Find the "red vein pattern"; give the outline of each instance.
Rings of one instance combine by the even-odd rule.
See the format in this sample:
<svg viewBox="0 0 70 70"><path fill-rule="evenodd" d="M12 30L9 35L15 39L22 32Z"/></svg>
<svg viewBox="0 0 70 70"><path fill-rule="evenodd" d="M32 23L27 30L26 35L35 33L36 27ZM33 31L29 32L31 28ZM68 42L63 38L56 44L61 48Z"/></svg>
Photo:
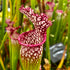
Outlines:
<svg viewBox="0 0 70 70"><path fill-rule="evenodd" d="M27 7L29 8L25 8L24 9L23 4L20 9L19 9L21 13L25 14L31 21L34 25L35 29L31 31L25 32L21 34L20 34L18 39L19 43L21 46L20 55L21 53L21 58L23 66L24 69L27 70L39 70L40 68L41 59L43 50L43 44L46 40L46 29L53 24L52 23L52 22L48 20L48 18L46 14L42 13L39 15L34 13L34 12L31 8Z"/></svg>

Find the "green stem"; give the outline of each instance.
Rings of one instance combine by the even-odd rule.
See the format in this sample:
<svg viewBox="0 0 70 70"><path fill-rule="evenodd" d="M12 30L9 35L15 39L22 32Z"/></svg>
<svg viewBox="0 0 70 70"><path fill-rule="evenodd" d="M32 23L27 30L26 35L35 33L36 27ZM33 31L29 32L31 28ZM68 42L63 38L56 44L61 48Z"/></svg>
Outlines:
<svg viewBox="0 0 70 70"><path fill-rule="evenodd" d="M62 30L63 31L59 30L61 31L59 38L59 42L62 41L62 37L65 29L66 28L67 20L67 16L64 20L63 18L63 23L61 28Z"/></svg>
<svg viewBox="0 0 70 70"><path fill-rule="evenodd" d="M59 21L57 18L57 26L56 31L54 37L54 44L57 43L58 40L57 40L59 33L58 35L61 25L60 27L61 24L61 16L58 16L59 19L60 17Z"/></svg>
<svg viewBox="0 0 70 70"><path fill-rule="evenodd" d="M12 70L12 52L11 41L10 37L9 36L9 48L10 60L10 70Z"/></svg>
<svg viewBox="0 0 70 70"><path fill-rule="evenodd" d="M36 0L30 0L31 2L30 1L31 5L31 8L35 10ZM33 22L30 22L32 26L33 30L34 28L34 27L32 23Z"/></svg>
<svg viewBox="0 0 70 70"><path fill-rule="evenodd" d="M10 18L12 21L12 1L10 0Z"/></svg>
<svg viewBox="0 0 70 70"><path fill-rule="evenodd" d="M19 57L21 68L23 70L24 70L23 67L21 59L21 54Z"/></svg>
<svg viewBox="0 0 70 70"><path fill-rule="evenodd" d="M2 4L3 2L3 7L2 11L3 9L2 20L2 32L1 39L2 39L4 35L5 29L6 24L5 24L6 12L6 0L3 0Z"/></svg>
<svg viewBox="0 0 70 70"><path fill-rule="evenodd" d="M12 51L12 70L17 70L17 64L20 51L20 49L19 44L14 44L12 43L11 45L12 49L11 53Z"/></svg>
<svg viewBox="0 0 70 70"><path fill-rule="evenodd" d="M10 0L10 14L11 20L14 18L15 14L15 4L16 0Z"/></svg>
<svg viewBox="0 0 70 70"><path fill-rule="evenodd" d="M8 19L8 0L6 0L6 16Z"/></svg>
<svg viewBox="0 0 70 70"><path fill-rule="evenodd" d="M46 57L49 61L50 65L51 64L50 59L50 51L49 47L50 47L49 43L49 39L50 29L49 27L47 30L47 35L46 46Z"/></svg>
<svg viewBox="0 0 70 70"><path fill-rule="evenodd" d="M23 16L20 12L19 9L21 5L21 0L18 0L17 3L16 12L16 16L18 16L17 19L15 26L23 25L22 24Z"/></svg>
<svg viewBox="0 0 70 70"><path fill-rule="evenodd" d="M35 10L35 8L36 0L31 0L31 8Z"/></svg>
<svg viewBox="0 0 70 70"><path fill-rule="evenodd" d="M6 70L1 56L0 54L0 63L1 65L3 70Z"/></svg>
<svg viewBox="0 0 70 70"><path fill-rule="evenodd" d="M59 7L58 7L61 11L63 8L63 0L59 0Z"/></svg>
<svg viewBox="0 0 70 70"><path fill-rule="evenodd" d="M52 17L52 20L55 20L52 25L51 28L50 34L54 35L53 36L53 37L50 37L50 44L53 45L54 44L53 40L54 41L54 36L57 24L56 23L56 9L54 9Z"/></svg>
<svg viewBox="0 0 70 70"><path fill-rule="evenodd" d="M13 44L10 38L9 39L9 47L10 59L10 70L17 70L17 64L19 57L20 49L20 45L19 47L18 41L14 41Z"/></svg>
<svg viewBox="0 0 70 70"><path fill-rule="evenodd" d="M62 31L60 30L64 27L62 27L63 23L62 21L62 17L61 15L59 22L59 27L58 31L57 38L59 38L57 42L58 42L58 43L62 41L62 38L60 38ZM60 37L59 35L60 33ZM63 35L63 34L62 33L62 35Z"/></svg>
<svg viewBox="0 0 70 70"><path fill-rule="evenodd" d="M16 0L13 0L12 3L12 12L14 18L15 12L15 4Z"/></svg>
<svg viewBox="0 0 70 70"><path fill-rule="evenodd" d="M70 10L68 13L68 40L67 51L67 66L70 66Z"/></svg>
<svg viewBox="0 0 70 70"><path fill-rule="evenodd" d="M5 33L5 34L2 41L0 47L0 51L2 47L3 46L5 41L7 38L7 33Z"/></svg>

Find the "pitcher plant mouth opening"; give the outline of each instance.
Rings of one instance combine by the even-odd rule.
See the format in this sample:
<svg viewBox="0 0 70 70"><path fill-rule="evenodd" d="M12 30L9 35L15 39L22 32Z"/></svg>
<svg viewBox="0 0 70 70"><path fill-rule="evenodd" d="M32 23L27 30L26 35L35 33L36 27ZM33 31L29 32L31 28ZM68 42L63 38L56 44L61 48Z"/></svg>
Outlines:
<svg viewBox="0 0 70 70"><path fill-rule="evenodd" d="M30 35L30 33L36 31L34 30L30 30L32 31L25 32L19 35L18 40L19 44L24 46L33 47L41 46L43 43L44 45L44 43L46 40L46 32L43 36L43 40L41 42L37 43L34 42L30 43L29 43L31 40L27 43L26 41L29 41L27 39L31 38L30 37L29 33ZM26 39L27 35L29 37ZM34 37L35 37L35 36L34 35ZM32 37L32 39L33 39L33 38ZM39 42L39 39L38 40Z"/></svg>
<svg viewBox="0 0 70 70"><path fill-rule="evenodd" d="M52 25L52 22L48 20L48 18L46 14L42 13L40 15L33 12L35 11L29 7L25 8L24 7L23 5L22 5L19 10L20 10L20 12L26 15L31 21L34 25L35 29L27 32L25 32L21 34L20 35L18 39L20 45L31 47L41 46L46 40L46 31L48 27Z"/></svg>

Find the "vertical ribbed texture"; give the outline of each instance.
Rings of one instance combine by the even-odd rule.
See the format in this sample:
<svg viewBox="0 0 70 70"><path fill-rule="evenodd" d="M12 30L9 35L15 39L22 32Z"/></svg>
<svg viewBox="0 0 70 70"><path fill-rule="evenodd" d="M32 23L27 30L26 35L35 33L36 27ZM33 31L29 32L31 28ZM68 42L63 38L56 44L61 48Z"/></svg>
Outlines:
<svg viewBox="0 0 70 70"><path fill-rule="evenodd" d="M17 1L16 12L16 16L18 16L17 19L15 26L17 26L22 25L22 21L23 19L22 15L19 10L19 9L21 5L21 0L19 0Z"/></svg>
<svg viewBox="0 0 70 70"><path fill-rule="evenodd" d="M68 40L67 51L67 66L70 66L70 10L68 13Z"/></svg>
<svg viewBox="0 0 70 70"><path fill-rule="evenodd" d="M46 46L46 57L49 61L49 63L51 63L50 60L50 48L49 50L50 47L49 40L50 28L48 28L47 31L47 35ZM48 53L47 54L47 52L48 52Z"/></svg>
<svg viewBox="0 0 70 70"><path fill-rule="evenodd" d="M24 70L39 70L40 68L41 60L43 48L43 46L35 47L26 47L22 46L20 53L21 53L21 59Z"/></svg>
<svg viewBox="0 0 70 70"><path fill-rule="evenodd" d="M11 46L9 46L13 48L11 48L12 50L12 70L17 70L17 64L19 55L20 49L20 47L17 40L15 40L11 39Z"/></svg>
<svg viewBox="0 0 70 70"><path fill-rule="evenodd" d="M19 30L20 26L18 27L13 27L14 22L10 21L10 19L9 19L7 20L6 21L6 22L8 25L6 28L8 36L9 36L9 47L10 59L10 70L17 70L17 64L19 56L20 48L18 41L18 36L20 35L16 32L18 28Z"/></svg>
<svg viewBox="0 0 70 70"><path fill-rule="evenodd" d="M2 4L3 2L3 6L2 11L3 11L2 18L2 36L1 34L2 37L1 38L3 38L5 32L5 28L6 24L5 24L6 12L6 0L3 0ZM2 40L3 39L1 39L1 40Z"/></svg>

